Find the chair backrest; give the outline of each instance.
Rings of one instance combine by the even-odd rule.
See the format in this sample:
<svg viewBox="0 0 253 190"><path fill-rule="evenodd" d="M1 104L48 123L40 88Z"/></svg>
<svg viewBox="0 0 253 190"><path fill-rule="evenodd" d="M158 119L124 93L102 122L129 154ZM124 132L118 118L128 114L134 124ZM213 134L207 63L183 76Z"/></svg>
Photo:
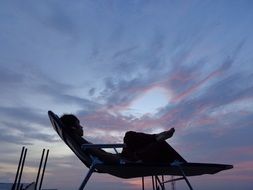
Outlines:
<svg viewBox="0 0 253 190"><path fill-rule="evenodd" d="M73 139L67 132L66 134L66 129L64 129L64 125L63 124L57 115L52 112L53 111L48 111L48 115L53 127L58 134L61 138L68 146L76 155L87 167L91 167L90 166L92 162L92 161L89 154L88 154L82 150L80 145L74 140Z"/></svg>

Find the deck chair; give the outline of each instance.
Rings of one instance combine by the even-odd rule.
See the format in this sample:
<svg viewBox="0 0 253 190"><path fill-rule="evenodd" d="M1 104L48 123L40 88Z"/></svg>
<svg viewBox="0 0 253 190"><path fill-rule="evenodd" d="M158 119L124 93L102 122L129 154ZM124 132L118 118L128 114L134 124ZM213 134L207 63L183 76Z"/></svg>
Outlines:
<svg viewBox="0 0 253 190"><path fill-rule="evenodd" d="M101 173L105 173L121 178L127 179L141 177L142 179L142 189L144 189L144 177L152 176L152 183L155 179L156 186L152 185L154 190L160 189L165 190L165 183L172 182L179 180L185 180L190 190L193 189L187 177L190 176L196 176L206 174L215 174L221 171L233 168L233 166L224 164L202 163L193 163L185 161L175 150L175 155L179 160L175 160L174 162L166 164L162 163L152 163L132 162L123 160L118 163L114 164L108 164L99 159L94 155L89 154L84 150L92 148L112 148L116 150L116 148L123 148L126 144L85 144L80 147L64 130L64 126L61 122L58 116L51 111L48 111L48 115L53 127L58 134L61 138L76 155L89 169L86 175L79 188L79 190L83 190L93 172ZM169 180L165 181L163 177L161 180L161 176L175 176L176 178Z"/></svg>

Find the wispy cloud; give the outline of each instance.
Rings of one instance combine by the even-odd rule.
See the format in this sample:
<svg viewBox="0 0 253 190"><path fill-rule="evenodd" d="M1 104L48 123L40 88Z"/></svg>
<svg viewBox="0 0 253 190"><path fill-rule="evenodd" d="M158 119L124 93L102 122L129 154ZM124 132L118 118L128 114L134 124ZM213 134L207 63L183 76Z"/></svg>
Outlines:
<svg viewBox="0 0 253 190"><path fill-rule="evenodd" d="M232 3L228 6L226 2L156 2L137 1L131 2L95 2L91 1L71 3L65 0L58 2L36 2L28 1L20 3L1 2L0 42L0 125L1 129L0 140L4 145L1 149L1 162L0 169L11 167L11 172L0 172L0 179L10 180L15 171L15 161L7 158L18 152L21 145L30 146L36 153L32 156L35 161L41 154L36 152L41 145L53 149L57 146L49 163L48 176L62 175L58 178L47 178L47 183L53 186L61 185L62 189L75 188L82 176L81 165L62 143L51 126L46 111L51 110L58 114L69 113L77 114L84 126L86 138L93 142L122 142L125 131L132 130L150 132L176 127L176 133L168 142L174 145L187 160L192 161L228 162L237 166L227 175L219 175L218 178L236 180L235 176L247 182L252 178L250 171L252 157L251 150L252 102L253 97L252 70L252 31L251 22L253 18L250 3L240 2ZM130 106L147 94L158 88L164 92L162 96L167 96L167 103L152 113L136 115ZM117 182L115 186L111 186L112 178L102 176L103 181L100 185L135 189L135 184ZM30 161L26 180L31 179L36 167L34 162ZM99 186L94 184L89 186L95 189ZM71 167L71 174L64 172ZM73 160L80 164L72 166ZM155 97L152 102L158 102ZM69 182L64 185L62 181Z"/></svg>

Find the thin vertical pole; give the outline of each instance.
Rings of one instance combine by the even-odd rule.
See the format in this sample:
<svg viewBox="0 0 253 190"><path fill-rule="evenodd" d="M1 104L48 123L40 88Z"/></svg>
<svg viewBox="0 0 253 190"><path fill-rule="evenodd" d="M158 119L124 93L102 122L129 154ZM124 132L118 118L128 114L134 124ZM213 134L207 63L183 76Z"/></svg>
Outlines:
<svg viewBox="0 0 253 190"><path fill-rule="evenodd" d="M154 177L153 175L152 177L152 182L153 190L155 190Z"/></svg>
<svg viewBox="0 0 253 190"><path fill-rule="evenodd" d="M152 176L152 184L153 190L155 190L154 180L154 176Z"/></svg>
<svg viewBox="0 0 253 190"><path fill-rule="evenodd" d="M162 190L165 190L165 187L163 181L160 180L159 176L156 176L157 190L159 187L160 186ZM163 179L163 176L162 177Z"/></svg>
<svg viewBox="0 0 253 190"><path fill-rule="evenodd" d="M46 155L43 168L42 173L41 180L40 181L39 190L41 190L42 182L43 182L44 174L47 162L49 152L49 148L46 153Z"/></svg>
<svg viewBox="0 0 253 190"><path fill-rule="evenodd" d="M164 175L162 175L162 186L163 190L165 190Z"/></svg>
<svg viewBox="0 0 253 190"><path fill-rule="evenodd" d="M21 178L23 171L23 169L26 157L27 152L27 148L25 148L24 154L21 166L20 171L19 177L18 178L17 189L19 189L19 185L20 185Z"/></svg>
<svg viewBox="0 0 253 190"><path fill-rule="evenodd" d="M43 149L41 158L38 171L36 180L35 185L35 190L37 190L37 188L39 177L42 164L42 163L44 156L45 149Z"/></svg>
<svg viewBox="0 0 253 190"><path fill-rule="evenodd" d="M154 180L155 178L155 184L156 190L158 190L158 185L157 176L155 176Z"/></svg>
<svg viewBox="0 0 253 190"><path fill-rule="evenodd" d="M16 184L19 174L19 172L22 160L25 147L23 145L22 149L19 161L17 170L14 182L12 186L12 190L15 190Z"/></svg>
<svg viewBox="0 0 253 190"><path fill-rule="evenodd" d="M171 177L171 184L172 190L175 190L176 189L175 185L176 181L174 181L174 177L172 175Z"/></svg>
<svg viewBox="0 0 253 190"><path fill-rule="evenodd" d="M146 189L144 187L144 177L142 177L142 190Z"/></svg>

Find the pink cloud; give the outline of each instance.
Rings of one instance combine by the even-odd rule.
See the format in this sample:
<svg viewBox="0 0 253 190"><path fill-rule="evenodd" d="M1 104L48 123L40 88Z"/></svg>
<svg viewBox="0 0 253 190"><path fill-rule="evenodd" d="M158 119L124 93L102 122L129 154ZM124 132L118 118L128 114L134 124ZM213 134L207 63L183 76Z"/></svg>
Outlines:
<svg viewBox="0 0 253 190"><path fill-rule="evenodd" d="M246 146L242 147L238 147L231 149L229 155L236 157L238 156L243 157L252 157L253 159L253 146ZM253 170L253 166L252 164L252 168ZM253 164L253 161L252 162Z"/></svg>
<svg viewBox="0 0 253 190"><path fill-rule="evenodd" d="M252 182L253 180L253 161L243 161L245 162L240 162L236 164L234 164L234 168L225 172L222 173L218 175L213 176L213 178L219 179L221 180L225 180L242 181Z"/></svg>
<svg viewBox="0 0 253 190"><path fill-rule="evenodd" d="M213 78L219 75L220 74L219 70L217 70L213 72L208 75L208 76L201 80L197 83L183 92L179 94L172 99L173 102L177 102L180 101L186 97L188 97L190 95L199 88L207 82ZM181 78L184 76L179 77Z"/></svg>

